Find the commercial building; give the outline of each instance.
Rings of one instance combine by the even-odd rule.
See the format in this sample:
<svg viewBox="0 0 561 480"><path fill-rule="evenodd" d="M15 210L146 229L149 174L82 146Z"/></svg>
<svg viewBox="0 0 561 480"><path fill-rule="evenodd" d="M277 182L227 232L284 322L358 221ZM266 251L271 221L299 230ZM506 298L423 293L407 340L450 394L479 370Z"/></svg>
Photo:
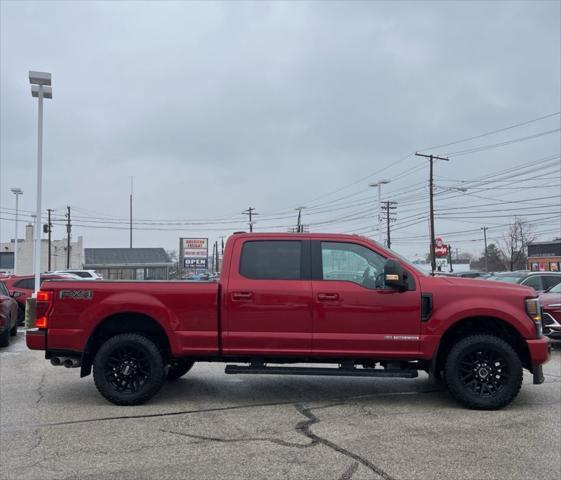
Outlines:
<svg viewBox="0 0 561 480"><path fill-rule="evenodd" d="M528 244L528 269L532 271L561 271L561 239L556 239L552 241L536 242L532 242Z"/></svg>
<svg viewBox="0 0 561 480"><path fill-rule="evenodd" d="M163 248L85 248L85 254L84 269L94 269L98 273L106 280L165 280L169 279L169 271L174 265Z"/></svg>
<svg viewBox="0 0 561 480"><path fill-rule="evenodd" d="M20 238L17 243L18 253L17 275L29 275L33 274L34 265L33 264L34 250L33 225L29 224L25 228L25 234L24 238ZM67 256L67 239L51 240L51 270L58 270L66 268ZM10 242L0 243L0 271L7 273L14 273L14 254L15 242L13 238ZM77 242L70 242L70 268L77 269L82 268L83 258L83 238L78 235ZM42 273L48 271L48 239L41 239L41 262L40 269Z"/></svg>

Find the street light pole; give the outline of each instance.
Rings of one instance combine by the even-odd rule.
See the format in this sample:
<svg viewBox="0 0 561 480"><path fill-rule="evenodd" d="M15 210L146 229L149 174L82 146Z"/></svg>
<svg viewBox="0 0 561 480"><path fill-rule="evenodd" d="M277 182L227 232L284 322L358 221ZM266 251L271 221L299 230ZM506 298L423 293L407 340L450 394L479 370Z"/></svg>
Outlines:
<svg viewBox="0 0 561 480"><path fill-rule="evenodd" d="M377 208L378 218L378 229L379 243L381 244L383 243L382 222L381 193L381 189L382 185L390 183L390 179L382 179L375 183L370 183L369 186L378 188L378 204Z"/></svg>
<svg viewBox="0 0 561 480"><path fill-rule="evenodd" d="M34 287L35 295L40 287L40 276L41 232L41 214L42 192L42 158L43 136L43 98L52 98L51 73L30 71L29 76L31 87L32 96L38 98L38 130L37 173L37 190L36 211L35 226L34 231L35 236L34 255L34 276L35 278Z"/></svg>
<svg viewBox="0 0 561 480"><path fill-rule="evenodd" d="M11 188L11 192L15 195L16 200L15 219L15 232L14 245L15 243L14 250L14 275L17 275L17 269L18 247L18 227L19 199L19 195L23 194L22 188Z"/></svg>

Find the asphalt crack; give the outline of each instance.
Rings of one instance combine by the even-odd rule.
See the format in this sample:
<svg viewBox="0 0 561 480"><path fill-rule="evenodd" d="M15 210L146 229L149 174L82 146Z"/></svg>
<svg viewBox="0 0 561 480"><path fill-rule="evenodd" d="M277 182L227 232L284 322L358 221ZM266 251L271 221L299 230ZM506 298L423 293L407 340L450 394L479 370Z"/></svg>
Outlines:
<svg viewBox="0 0 561 480"><path fill-rule="evenodd" d="M36 405L40 403L43 399L45 394L45 387L46 373L45 371L42 375L36 390L37 395L38 393L38 398L36 401Z"/></svg>
<svg viewBox="0 0 561 480"><path fill-rule="evenodd" d="M340 404L333 404L312 408L307 408L300 404L293 404L294 408L302 415L307 418L298 422L295 426L296 431L310 440L310 442L305 444L290 442L272 437L253 437L233 438L231 439L211 436L199 435L171 430L164 429L160 429L161 432L185 437L196 440L220 443L269 442L283 447L303 449L313 447L317 445L322 445L353 460L353 464L346 470L340 478L340 480L349 480L353 475L361 464L378 476L385 480L395 480L395 478L373 463L362 456L312 432L311 427L316 424L320 423L320 418L311 411L314 410L331 407Z"/></svg>
<svg viewBox="0 0 561 480"><path fill-rule="evenodd" d="M30 424L24 425L25 429L32 428L41 428L57 426L63 426L101 422L105 421L126 420L157 418L192 414L216 412L237 410L251 408L277 406L290 405L294 405L294 400L289 400L280 402L269 402L239 405L234 405L202 409L184 410L172 412L132 415L114 416L82 419L57 422ZM441 388L431 390L403 392L380 393L361 395L357 395L348 397L327 399L338 402L324 407L317 407L314 409L325 408L331 406L345 404L350 401L360 399L377 397L428 394L442 392ZM10 431L10 426L6 425L1 431ZM42 399L42 392L40 398L37 403Z"/></svg>
<svg viewBox="0 0 561 480"><path fill-rule="evenodd" d="M301 444L293 442L289 442L275 438L263 437L251 437L235 438L231 439L208 436L192 434L170 430L160 429L161 432L177 435L189 438L191 439L205 441L221 443L236 443L259 442L269 442L280 446L292 448L307 448L313 445L310 444Z"/></svg>
<svg viewBox="0 0 561 480"><path fill-rule="evenodd" d="M312 413L312 408L306 408L299 404L296 404L295 407L300 413L308 418L308 420L301 422L296 426L296 430L311 439L313 444L321 444L338 452L361 464L374 473L385 480L394 480L396 479L382 469L363 457L320 436L312 432L310 427L315 424L319 423L320 419Z"/></svg>
<svg viewBox="0 0 561 480"><path fill-rule="evenodd" d="M359 467L359 463L357 462L353 462L342 475L339 479L340 480L350 480Z"/></svg>

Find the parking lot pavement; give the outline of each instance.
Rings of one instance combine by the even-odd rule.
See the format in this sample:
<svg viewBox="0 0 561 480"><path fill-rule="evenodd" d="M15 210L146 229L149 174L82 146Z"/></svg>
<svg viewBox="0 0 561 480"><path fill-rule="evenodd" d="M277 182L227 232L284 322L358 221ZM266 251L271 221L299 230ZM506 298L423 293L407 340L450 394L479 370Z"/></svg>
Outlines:
<svg viewBox="0 0 561 480"><path fill-rule="evenodd" d="M0 350L0 478L5 479L240 479L523 479L558 479L561 475L560 444L561 350L555 350L545 369L546 383L535 387L527 374L521 394L512 405L496 413L464 410L423 376L415 380L326 377L224 376L222 364L199 364L183 379L166 385L160 394L147 405L136 407L118 407L108 403L97 393L91 378L80 379L78 370L50 366L40 353L26 350L22 332L9 348Z"/></svg>

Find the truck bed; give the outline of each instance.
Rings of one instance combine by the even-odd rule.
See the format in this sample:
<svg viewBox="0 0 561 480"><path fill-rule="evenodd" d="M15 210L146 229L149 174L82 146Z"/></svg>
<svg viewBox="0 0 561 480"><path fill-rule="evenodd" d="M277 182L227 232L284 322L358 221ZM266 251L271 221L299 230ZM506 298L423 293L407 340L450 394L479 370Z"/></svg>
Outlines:
<svg viewBox="0 0 561 480"><path fill-rule="evenodd" d="M218 305L219 284L176 281L101 281L89 282L58 280L44 282L42 290L53 292L53 306L51 311L47 349L83 351L88 339L103 322L117 315L125 321L133 321L148 316L157 321L169 340L172 354L182 356L193 354L204 355L218 353L219 344Z"/></svg>

